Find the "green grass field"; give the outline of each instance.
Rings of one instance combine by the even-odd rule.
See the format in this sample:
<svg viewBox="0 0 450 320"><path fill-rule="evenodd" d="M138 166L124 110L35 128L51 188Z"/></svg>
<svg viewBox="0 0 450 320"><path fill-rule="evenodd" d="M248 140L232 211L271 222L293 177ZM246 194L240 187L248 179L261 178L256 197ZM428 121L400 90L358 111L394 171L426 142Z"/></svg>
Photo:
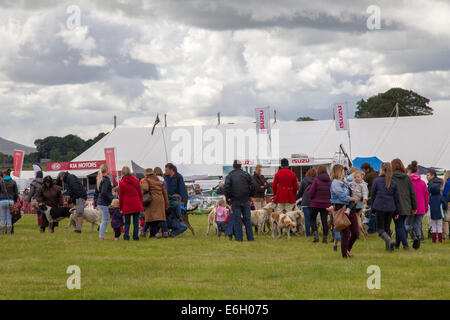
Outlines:
<svg viewBox="0 0 450 320"><path fill-rule="evenodd" d="M385 251L383 242L375 235L370 235L367 241L359 240L353 250L354 258L343 260L339 253L332 251L332 244L312 243L309 238L295 236L291 239L273 239L267 235L256 237L256 241L239 243L215 236L205 236L207 216L190 216L191 223L197 232L195 238L188 230L176 239L142 239L138 242L132 241L112 241L113 233L109 227L105 241L99 242L97 231L90 233L90 225L85 224L82 235L64 231L67 220L62 221L54 234L39 234L35 216L25 216L15 226L15 236L0 235L0 299L450 299L449 259L450 243L434 244L429 240L417 251L405 252L401 250L391 253ZM81 270L81 290L68 290L65 283L70 275L66 273L68 265L78 265ZM369 276L366 272L369 265L378 265L381 269L381 290L369 290L365 284Z"/></svg>

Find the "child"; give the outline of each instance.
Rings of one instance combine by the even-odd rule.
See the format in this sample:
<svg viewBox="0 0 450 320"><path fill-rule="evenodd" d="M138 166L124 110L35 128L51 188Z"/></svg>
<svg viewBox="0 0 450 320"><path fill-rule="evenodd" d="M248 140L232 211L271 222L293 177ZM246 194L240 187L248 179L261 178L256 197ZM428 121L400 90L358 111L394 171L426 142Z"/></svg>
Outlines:
<svg viewBox="0 0 450 320"><path fill-rule="evenodd" d="M438 238L440 243L443 243L442 230L444 212L447 210L448 204L445 198L440 194L440 188L438 184L433 184L430 189L430 197L429 201L431 222L432 228L432 242L436 244L436 238Z"/></svg>
<svg viewBox="0 0 450 320"><path fill-rule="evenodd" d="M121 233L121 227L124 225L123 220L123 216L120 211L119 203L119 199L113 199L113 200L109 208L109 210L111 218L111 226L114 230L115 234L114 236L114 240L119 240Z"/></svg>
<svg viewBox="0 0 450 320"><path fill-rule="evenodd" d="M117 186L113 188L112 187L112 191L113 199L118 199L119 197L119 187Z"/></svg>
<svg viewBox="0 0 450 320"><path fill-rule="evenodd" d="M218 206L216 210L216 220L218 231L218 235L220 238L222 231L225 235L226 223L226 215L228 214L229 210L227 205L225 199L220 199L218 202Z"/></svg>

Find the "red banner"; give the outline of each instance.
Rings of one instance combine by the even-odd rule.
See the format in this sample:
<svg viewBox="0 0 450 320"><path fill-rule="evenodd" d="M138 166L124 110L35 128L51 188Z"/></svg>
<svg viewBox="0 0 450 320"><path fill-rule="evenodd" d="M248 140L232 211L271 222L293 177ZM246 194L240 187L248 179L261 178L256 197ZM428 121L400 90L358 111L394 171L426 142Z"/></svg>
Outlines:
<svg viewBox="0 0 450 320"><path fill-rule="evenodd" d="M90 161L68 162L50 162L46 164L46 171L55 171L76 170L94 170L99 169L101 165L107 163L103 160L99 161Z"/></svg>
<svg viewBox="0 0 450 320"><path fill-rule="evenodd" d="M114 178L113 183L114 186L116 186L118 182L118 177L116 167L115 148L105 148L104 151L105 155L106 165L108 166L110 173L113 177Z"/></svg>
<svg viewBox="0 0 450 320"><path fill-rule="evenodd" d="M13 175L18 178L20 178L23 165L24 157L24 151L18 150L14 150L13 154L14 156L14 170Z"/></svg>

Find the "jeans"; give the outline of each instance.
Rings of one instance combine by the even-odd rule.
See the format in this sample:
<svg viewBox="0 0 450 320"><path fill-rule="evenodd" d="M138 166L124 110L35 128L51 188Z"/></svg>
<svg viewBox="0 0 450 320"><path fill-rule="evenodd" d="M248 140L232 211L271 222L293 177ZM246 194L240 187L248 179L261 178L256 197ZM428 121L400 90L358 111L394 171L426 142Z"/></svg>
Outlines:
<svg viewBox="0 0 450 320"><path fill-rule="evenodd" d="M227 226L225 221L217 221L216 224L217 222L218 232L218 236L220 236L222 232L225 233L226 226Z"/></svg>
<svg viewBox="0 0 450 320"><path fill-rule="evenodd" d="M406 231L410 233L412 240L416 240L418 239L420 240L422 232L421 233L423 214L412 214L414 215L407 216L405 221L405 225Z"/></svg>
<svg viewBox="0 0 450 320"><path fill-rule="evenodd" d="M351 225L345 229L341 231L341 237L342 235L341 244L341 253L344 258L348 257L347 256L347 251L351 251L353 246L359 235L359 226L358 222L357 213L355 210L352 210L349 215L348 217L351 223Z"/></svg>
<svg viewBox="0 0 450 320"><path fill-rule="evenodd" d="M154 237L157 233L160 227L162 229L162 233L167 233L168 231L167 225L166 221L153 221L151 222L146 222L144 226L145 233L150 227L150 237Z"/></svg>
<svg viewBox="0 0 450 320"><path fill-rule="evenodd" d="M399 247L401 242L403 244L403 248L407 248L408 247L407 236L405 225L406 216L400 215L399 215L398 219L394 221L395 225L396 239L396 246Z"/></svg>
<svg viewBox="0 0 450 320"><path fill-rule="evenodd" d="M0 226L5 227L11 227L12 225L12 218L10 213L9 204L14 202L10 200L1 200L0 203L0 217L1 219Z"/></svg>
<svg viewBox="0 0 450 320"><path fill-rule="evenodd" d="M368 228L367 232L370 234L377 232L376 216L372 215L372 210L371 210L368 212L369 216L368 215L369 219L368 225L367 223Z"/></svg>
<svg viewBox="0 0 450 320"><path fill-rule="evenodd" d="M250 206L250 201L243 202L234 200L232 203L232 212L230 216L230 220L232 220L228 222L231 223L233 228L233 232L235 236L235 241L243 241L242 224L241 215L243 218L246 231L247 241L254 241L252 226L250 219L251 215Z"/></svg>
<svg viewBox="0 0 450 320"><path fill-rule="evenodd" d="M109 208L107 206L99 205L98 206L102 214L102 221L99 230L99 238L104 238L104 237L110 218Z"/></svg>
<svg viewBox="0 0 450 320"><path fill-rule="evenodd" d="M303 207L302 210L304 214L306 236L309 236L313 233L312 228L310 218L311 220L312 208L310 207Z"/></svg>
<svg viewBox="0 0 450 320"><path fill-rule="evenodd" d="M392 221L393 215L393 213L391 212L376 211L376 218L377 230L380 236L385 232L389 235L390 235L390 226Z"/></svg>
<svg viewBox="0 0 450 320"><path fill-rule="evenodd" d="M123 239L125 240L129 240L130 238L129 233L131 221L131 217L133 217L133 240L139 240L139 220L140 212L136 212L138 213L128 214L124 214L125 221L124 230L124 234Z"/></svg>
<svg viewBox="0 0 450 320"><path fill-rule="evenodd" d="M187 226L183 223L176 217L172 216L174 215L170 215L166 217L167 219L167 228L173 230L168 234L172 237L175 237L184 232L187 230Z"/></svg>
<svg viewBox="0 0 450 320"><path fill-rule="evenodd" d="M320 212L320 216L323 230L323 235L326 236L328 235L328 224L327 220L328 216L328 211L324 208L310 208L312 209L312 213L310 219L312 230L314 232L319 231L317 230L317 226L316 219L317 221L317 216Z"/></svg>

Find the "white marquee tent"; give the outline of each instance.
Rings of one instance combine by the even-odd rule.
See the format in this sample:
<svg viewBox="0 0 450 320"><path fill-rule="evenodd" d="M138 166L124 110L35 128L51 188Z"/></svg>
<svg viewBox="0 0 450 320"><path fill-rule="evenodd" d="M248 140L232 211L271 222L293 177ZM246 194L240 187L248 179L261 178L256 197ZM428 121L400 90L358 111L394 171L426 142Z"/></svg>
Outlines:
<svg viewBox="0 0 450 320"><path fill-rule="evenodd" d="M183 175L188 176L206 174L210 176L222 175L222 166L232 164L224 161L216 164L207 164L198 157L209 143L205 137L202 148L194 138L202 135L210 129L214 129L225 137L227 129L257 131L252 123L243 125L225 125L196 127L157 127L152 137L150 128L116 128L92 147L72 161L104 160L104 147L116 147L117 167L120 168L125 165L131 166L131 160L143 168L159 166L163 167L166 162L166 148L169 162L175 163ZM406 164L413 160L417 160L420 165L427 167L450 168L450 127L447 119L436 116L423 116L419 117L356 119L349 119L351 142L351 158L375 156L386 162L398 157ZM280 121L272 125L272 145L275 139L279 141L279 157L289 157L293 154L304 154L311 158L332 158L341 143L349 153L349 139L346 131L336 131L334 120L319 120L303 122L286 122ZM174 159L174 155L179 154L180 141L188 141L192 149L190 160L183 164L178 164ZM224 153L229 142L228 140L223 143ZM280 139L276 139L276 128Z"/></svg>

